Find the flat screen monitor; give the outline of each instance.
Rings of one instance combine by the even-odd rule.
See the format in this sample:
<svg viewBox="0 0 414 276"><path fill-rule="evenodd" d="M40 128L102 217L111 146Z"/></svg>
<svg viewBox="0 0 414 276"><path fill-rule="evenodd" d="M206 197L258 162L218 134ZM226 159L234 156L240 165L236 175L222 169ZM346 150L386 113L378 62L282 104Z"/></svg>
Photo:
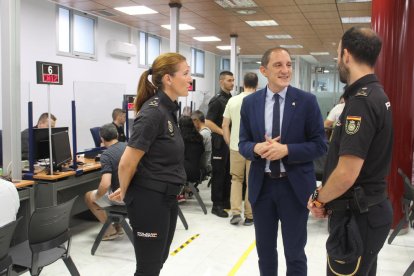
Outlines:
<svg viewBox="0 0 414 276"><path fill-rule="evenodd" d="M52 139L52 153L54 168L57 169L61 169L62 165L63 165L72 159L71 151L68 132L64 131L65 132L58 132L54 134L53 133L51 137Z"/></svg>
<svg viewBox="0 0 414 276"><path fill-rule="evenodd" d="M47 128L33 128L33 134L34 144L33 142L34 148L34 152L33 156L35 161L43 159L48 159L50 155L49 146L49 129ZM68 132L68 127L57 127L55 128L51 128L51 133L53 134L61 132Z"/></svg>

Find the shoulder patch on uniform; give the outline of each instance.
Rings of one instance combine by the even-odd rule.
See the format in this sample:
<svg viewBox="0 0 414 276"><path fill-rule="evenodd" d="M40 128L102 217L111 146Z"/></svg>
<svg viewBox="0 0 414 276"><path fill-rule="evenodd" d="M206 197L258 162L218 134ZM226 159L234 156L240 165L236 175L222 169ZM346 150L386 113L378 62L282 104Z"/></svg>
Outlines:
<svg viewBox="0 0 414 276"><path fill-rule="evenodd" d="M168 125L168 130L171 137L175 136L174 135L174 128L172 123L169 119L167 123Z"/></svg>
<svg viewBox="0 0 414 276"><path fill-rule="evenodd" d="M369 93L370 89L369 91L367 87L362 87L355 95L355 97L367 97Z"/></svg>
<svg viewBox="0 0 414 276"><path fill-rule="evenodd" d="M159 103L159 99L160 98L156 97L151 101L150 101L148 105L150 106L157 107L158 107Z"/></svg>
<svg viewBox="0 0 414 276"><path fill-rule="evenodd" d="M360 116L347 116L346 119L345 127L345 131L348 135L352 135L357 133L360 128L362 117Z"/></svg>

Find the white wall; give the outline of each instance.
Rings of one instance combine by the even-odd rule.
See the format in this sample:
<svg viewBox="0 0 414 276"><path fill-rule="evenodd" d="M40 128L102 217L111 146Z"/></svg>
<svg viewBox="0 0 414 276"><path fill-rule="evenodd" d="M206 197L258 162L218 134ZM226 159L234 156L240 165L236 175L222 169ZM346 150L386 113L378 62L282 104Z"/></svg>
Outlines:
<svg viewBox="0 0 414 276"><path fill-rule="evenodd" d="M117 106L121 107L123 94L135 94L139 76L146 69L138 67L137 57L132 58L130 63L124 58L116 58L107 53L107 42L112 39L129 42L129 27L102 19L98 19L97 36L97 61L60 56L56 55L56 5L47 1L31 0L22 0L21 7L21 45L22 109L21 119L22 129L27 128L27 103L30 97L33 103L35 121L42 112L48 111L47 98L47 86L36 84L36 61L47 61L63 64L63 86L51 86L51 112L58 117L57 126L71 126L71 100L76 99L88 100L89 111L82 110L82 114L77 114L77 120L89 120L88 125L98 126L104 123L111 122L111 115L113 107ZM214 93L215 59L213 54L206 52L206 73L204 78L197 78L197 90L202 92L210 98ZM98 91L91 91L103 85L105 88L118 87L113 93L119 96L110 95L108 103L97 100ZM78 130L78 148L89 143L91 147L94 143L88 130ZM90 97L84 94L89 91L77 91L73 89L76 82L88 82L96 85L91 85ZM189 64L191 57L190 46L180 45L180 53L187 57ZM204 97L194 97L193 93L186 99L179 99L184 102L189 99L197 100L196 107L200 106ZM169 39L162 39L162 51L167 52L169 48ZM138 44L138 30L133 29L133 42ZM124 87L124 92L120 87ZM85 106L84 101L81 106Z"/></svg>

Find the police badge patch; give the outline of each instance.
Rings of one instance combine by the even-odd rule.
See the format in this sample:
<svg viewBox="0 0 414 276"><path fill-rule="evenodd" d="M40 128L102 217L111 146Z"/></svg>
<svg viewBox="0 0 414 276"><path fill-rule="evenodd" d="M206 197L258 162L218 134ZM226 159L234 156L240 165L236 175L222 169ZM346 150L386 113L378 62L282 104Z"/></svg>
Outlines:
<svg viewBox="0 0 414 276"><path fill-rule="evenodd" d="M359 128L360 128L361 120L362 118L359 116L348 116L347 115L346 120L345 130L348 135L352 135L358 132Z"/></svg>
<svg viewBox="0 0 414 276"><path fill-rule="evenodd" d="M168 128L170 135L170 136L174 136L174 130L173 125L171 121L168 121Z"/></svg>

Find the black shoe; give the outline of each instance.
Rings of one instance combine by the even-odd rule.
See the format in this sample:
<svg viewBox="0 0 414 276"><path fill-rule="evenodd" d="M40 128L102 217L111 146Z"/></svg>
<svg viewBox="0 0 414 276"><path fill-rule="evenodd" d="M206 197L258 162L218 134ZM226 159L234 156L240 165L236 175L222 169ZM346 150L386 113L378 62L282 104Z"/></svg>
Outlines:
<svg viewBox="0 0 414 276"><path fill-rule="evenodd" d="M246 218L243 224L243 225L248 226L254 225L253 224L253 219Z"/></svg>
<svg viewBox="0 0 414 276"><path fill-rule="evenodd" d="M213 207L211 211L213 215L214 214L217 215L219 217L227 218L229 216L228 213L221 208L217 207Z"/></svg>
<svg viewBox="0 0 414 276"><path fill-rule="evenodd" d="M232 219L230 221L231 224L234 225L238 225L242 220L241 215L233 215Z"/></svg>

